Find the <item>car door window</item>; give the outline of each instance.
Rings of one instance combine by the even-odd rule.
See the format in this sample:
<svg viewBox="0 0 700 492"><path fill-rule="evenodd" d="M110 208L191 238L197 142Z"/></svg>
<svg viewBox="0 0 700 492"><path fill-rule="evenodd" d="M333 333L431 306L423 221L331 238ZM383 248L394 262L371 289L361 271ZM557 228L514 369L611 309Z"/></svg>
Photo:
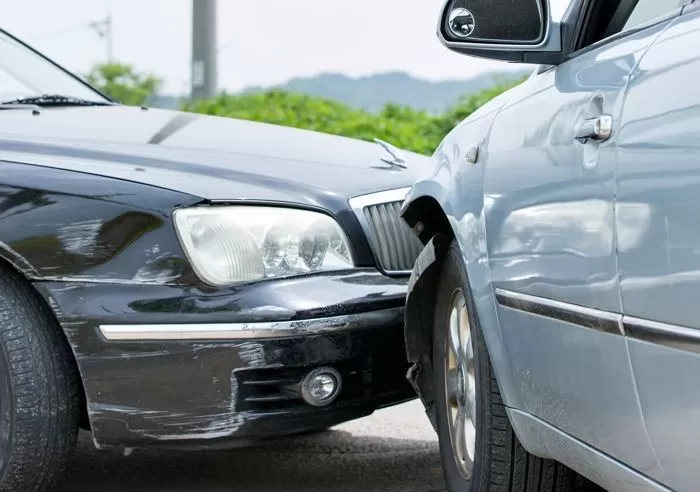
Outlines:
<svg viewBox="0 0 700 492"><path fill-rule="evenodd" d="M680 7L685 2L682 0L639 0L621 31L632 29L670 12Z"/></svg>
<svg viewBox="0 0 700 492"><path fill-rule="evenodd" d="M689 0L600 0L593 4L582 22L583 30L578 43L578 50L585 50L592 46L607 42L621 34L642 26L656 19L662 20L663 16L674 12L679 13L682 6L687 4Z"/></svg>

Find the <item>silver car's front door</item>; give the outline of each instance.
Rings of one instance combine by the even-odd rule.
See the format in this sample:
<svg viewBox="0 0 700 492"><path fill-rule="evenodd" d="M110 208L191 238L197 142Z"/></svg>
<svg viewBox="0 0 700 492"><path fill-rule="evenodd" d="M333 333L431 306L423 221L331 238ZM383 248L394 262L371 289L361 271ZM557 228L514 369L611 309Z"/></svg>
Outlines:
<svg viewBox="0 0 700 492"><path fill-rule="evenodd" d="M663 33L642 59L632 76L620 124L619 138L618 205L616 214L622 299L631 360L648 431L664 473L652 476L679 491L697 491L700 487L700 390L700 225L700 70L700 10L695 3Z"/></svg>
<svg viewBox="0 0 700 492"><path fill-rule="evenodd" d="M659 466L644 426L621 324L622 310L618 278L614 218L617 130L629 74L662 28L657 28L606 40L553 69L538 75L523 85L497 117L491 133L486 160L485 195L487 246L501 329L525 411L614 458L648 474L657 473Z"/></svg>

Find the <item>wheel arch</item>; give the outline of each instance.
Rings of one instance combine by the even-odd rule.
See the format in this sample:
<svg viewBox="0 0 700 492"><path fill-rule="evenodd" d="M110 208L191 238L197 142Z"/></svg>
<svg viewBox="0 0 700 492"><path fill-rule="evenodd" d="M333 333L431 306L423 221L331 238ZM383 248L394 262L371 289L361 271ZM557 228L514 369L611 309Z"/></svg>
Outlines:
<svg viewBox="0 0 700 492"><path fill-rule="evenodd" d="M439 202L435 197L428 195L422 195L409 203L403 212L403 218L417 233L424 245L431 239L439 234L452 238L455 238L455 233L445 212Z"/></svg>
<svg viewBox="0 0 700 492"><path fill-rule="evenodd" d="M424 195L410 201L402 213L403 218L414 230L425 247L416 263L420 266L413 270L409 284L407 299L405 328L406 348L409 361L416 363L432 353L432 326L431 311L422 308L434 304L435 291L443 258L450 244L455 239L455 233L445 212L437 199L429 195Z"/></svg>
<svg viewBox="0 0 700 492"><path fill-rule="evenodd" d="M53 328L57 330L59 335L63 341L70 349L71 359L70 363L74 365L75 372L78 376L78 380L80 417L80 426L82 429L91 430L87 409L87 400L81 372L73 347L66 336L59 319L58 314L54 308L34 285L30 276L31 267L21 256L14 254L10 248L0 242L0 271L5 270L15 275L37 301L42 306L53 323Z"/></svg>
<svg viewBox="0 0 700 492"><path fill-rule="evenodd" d="M408 361L413 364L409 374L409 379L422 400L432 423L436 425L433 413L435 395L432 373L432 318L435 293L442 263L452 241L456 241L459 245L466 263L467 277L475 298L477 311L489 354L493 363L495 375L505 404L517 409L522 408L520 395L514 383L513 373L506 354L499 322L488 262L478 262L473 249L465 244L470 235L458 229L449 214L441 204L443 200L431 195L423 195L411 200L403 210L403 219L414 229L425 246L412 275L407 296L404 326ZM480 235L485 244L485 232L483 225L472 230L471 234ZM463 253L468 248L470 252Z"/></svg>
<svg viewBox="0 0 700 492"><path fill-rule="evenodd" d="M426 194L412 199L406 205L402 214L403 218L413 229L425 247L420 254L409 281L406 303L404 329L407 357L412 366L407 377L424 404L431 424L437 431L437 424L435 410L435 392L432 361L433 307L435 302L436 288L444 256L455 237L455 232L439 200L431 195Z"/></svg>
<svg viewBox="0 0 700 492"><path fill-rule="evenodd" d="M0 242L0 263L10 268L18 274L28 282L31 282L31 279L36 277L36 271L28 261L8 245L4 243Z"/></svg>

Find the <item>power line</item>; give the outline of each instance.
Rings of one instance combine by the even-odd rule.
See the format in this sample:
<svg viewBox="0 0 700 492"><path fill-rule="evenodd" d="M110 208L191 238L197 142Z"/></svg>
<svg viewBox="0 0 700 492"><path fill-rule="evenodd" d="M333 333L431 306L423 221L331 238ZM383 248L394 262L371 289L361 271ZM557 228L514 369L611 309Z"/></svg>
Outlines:
<svg viewBox="0 0 700 492"><path fill-rule="evenodd" d="M105 19L89 23L88 26L97 33L100 38L106 40L107 60L108 64L113 62L113 47L112 24L112 18L111 13L108 13Z"/></svg>
<svg viewBox="0 0 700 492"><path fill-rule="evenodd" d="M77 24L46 32L46 31L32 35L33 34L28 35L27 38L37 40L42 39L49 38L66 33L73 32L81 30L90 29L92 22L86 23Z"/></svg>
<svg viewBox="0 0 700 492"><path fill-rule="evenodd" d="M58 29L52 31L39 33L35 35L28 35L27 38L36 41L67 33L86 30L93 30L100 38L105 40L106 45L107 60L110 64L113 60L113 44L112 17L110 12L104 19L68 26Z"/></svg>

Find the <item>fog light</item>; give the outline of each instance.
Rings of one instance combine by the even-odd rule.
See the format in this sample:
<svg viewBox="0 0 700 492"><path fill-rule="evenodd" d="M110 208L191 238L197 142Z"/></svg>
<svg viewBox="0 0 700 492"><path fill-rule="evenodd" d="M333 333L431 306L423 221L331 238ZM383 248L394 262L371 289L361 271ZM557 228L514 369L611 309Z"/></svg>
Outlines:
<svg viewBox="0 0 700 492"><path fill-rule="evenodd" d="M342 384L340 374L332 368L328 367L322 367L313 370L305 376L301 383L301 395L304 401L308 404L317 407L322 407L328 405L334 401L338 395Z"/></svg>

